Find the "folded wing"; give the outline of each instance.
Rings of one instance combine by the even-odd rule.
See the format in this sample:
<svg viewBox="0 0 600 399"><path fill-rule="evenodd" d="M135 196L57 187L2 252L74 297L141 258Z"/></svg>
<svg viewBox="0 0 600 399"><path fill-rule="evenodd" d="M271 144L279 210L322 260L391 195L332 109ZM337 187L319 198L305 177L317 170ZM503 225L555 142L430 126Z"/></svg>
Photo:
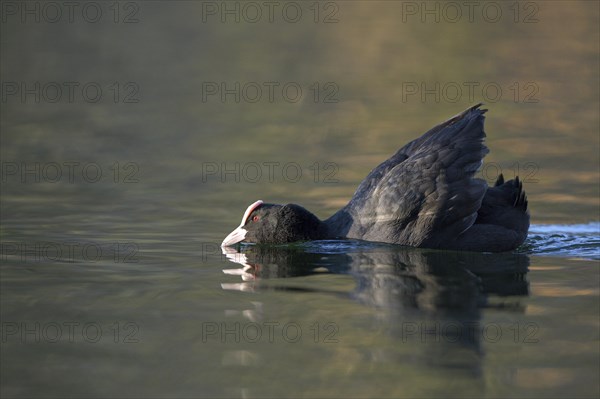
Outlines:
<svg viewBox="0 0 600 399"><path fill-rule="evenodd" d="M361 185L348 205L344 210L353 215L354 223L348 229L347 237L416 246L441 247L445 240L452 239L473 225L487 188L485 181L473 178L488 150L484 143L484 111L477 105L437 126L399 150L396 154L373 170Z"/></svg>

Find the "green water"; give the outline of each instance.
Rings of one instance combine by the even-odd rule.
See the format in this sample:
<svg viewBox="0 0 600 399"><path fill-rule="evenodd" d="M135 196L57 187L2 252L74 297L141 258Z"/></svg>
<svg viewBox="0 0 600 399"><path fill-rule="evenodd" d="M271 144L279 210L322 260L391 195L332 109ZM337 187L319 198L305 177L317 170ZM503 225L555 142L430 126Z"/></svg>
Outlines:
<svg viewBox="0 0 600 399"><path fill-rule="evenodd" d="M470 21L465 7L458 21L445 3L426 3L440 15L424 14L423 2L368 2L276 3L272 23L265 8L257 22L248 3L227 2L234 15L212 2L78 2L71 23L65 5L56 23L53 9L36 2L11 2L3 2L1 30L1 264L1 397L598 397L599 345L599 115L598 8L596 2L480 2ZM299 203L324 218L343 206L369 171L407 141L480 100L490 109L485 122L489 152L479 176L492 182L500 171L509 177L519 174L525 181L534 227L520 254L499 255L457 254L346 242L328 242L268 250L246 248L230 258L251 266L246 268L221 254L219 243L238 224L246 207L256 200ZM97 7L102 13L97 22L90 22ZM303 13L293 22L295 6Z"/></svg>

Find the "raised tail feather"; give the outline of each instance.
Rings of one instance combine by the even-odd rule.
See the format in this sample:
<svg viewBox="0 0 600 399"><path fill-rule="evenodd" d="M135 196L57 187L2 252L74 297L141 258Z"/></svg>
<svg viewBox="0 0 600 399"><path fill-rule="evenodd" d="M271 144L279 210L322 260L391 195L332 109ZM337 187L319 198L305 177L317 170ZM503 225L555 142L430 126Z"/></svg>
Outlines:
<svg viewBox="0 0 600 399"><path fill-rule="evenodd" d="M525 212L528 206L527 196L523 188L522 182L518 176L513 180L506 182L505 181L503 174L500 174L495 183L494 187L498 187L502 186L506 184L512 188L512 206Z"/></svg>

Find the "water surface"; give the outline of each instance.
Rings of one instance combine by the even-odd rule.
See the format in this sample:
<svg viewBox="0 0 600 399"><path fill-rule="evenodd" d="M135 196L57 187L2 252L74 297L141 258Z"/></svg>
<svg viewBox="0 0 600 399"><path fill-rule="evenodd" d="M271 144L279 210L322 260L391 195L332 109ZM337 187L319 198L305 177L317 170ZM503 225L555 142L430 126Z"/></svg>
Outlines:
<svg viewBox="0 0 600 399"><path fill-rule="evenodd" d="M599 348L599 147L598 8L595 2L490 3L501 6L502 18L451 21L443 14L438 22L409 13L406 2L321 2L316 22L311 4L301 3L303 17L295 24L278 15L273 22L207 15L211 2L152 2L121 3L116 24L114 9L102 1L102 19L92 24L83 19L36 22L7 14L1 25L2 110L0 115L2 175L0 213L1 260L0 285L2 397L598 397ZM482 100L489 110L485 124L490 152L478 176L492 183L501 171L508 179L520 175L528 195L533 225L527 243L513 254L459 254L351 241L327 241L280 248L241 247L238 254L222 254L218 244L238 223L246 207L256 200L299 203L324 218L343 206L369 171L405 143L445 119ZM66 93L54 103L54 83L63 88L77 84L72 101ZM266 92L255 102L251 89L277 87L272 101ZM101 87L102 95L94 102L78 89ZM284 97L282 87L301 87L302 97ZM223 84L235 93L208 95ZM323 22L335 10L335 21ZM453 97L455 87L466 89Z"/></svg>

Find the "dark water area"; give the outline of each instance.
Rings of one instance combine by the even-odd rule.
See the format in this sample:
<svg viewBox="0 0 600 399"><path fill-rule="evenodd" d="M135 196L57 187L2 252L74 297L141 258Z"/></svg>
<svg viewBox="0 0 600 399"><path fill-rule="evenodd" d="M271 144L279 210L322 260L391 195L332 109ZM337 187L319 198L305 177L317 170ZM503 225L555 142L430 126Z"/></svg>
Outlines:
<svg viewBox="0 0 600 399"><path fill-rule="evenodd" d="M244 398L283 397L546 397L593 398L599 397L600 345L600 221L599 12L597 2L476 2L471 21L467 7L459 19L444 2L427 3L438 15L425 13L423 2L276 2L272 17L259 1L260 19L246 2L143 1L137 2L78 2L71 22L65 4L57 21L52 6L26 2L3 2L0 36L0 155L1 161L0 242L1 397L203 397ZM279 247L244 245L222 252L220 244L252 202L298 203L325 219L344 205L369 171L411 139L476 102L485 102L488 155L477 176L493 183L499 173L523 178L533 222L526 243L512 254L486 254L434 251L347 240L303 243Z"/></svg>

